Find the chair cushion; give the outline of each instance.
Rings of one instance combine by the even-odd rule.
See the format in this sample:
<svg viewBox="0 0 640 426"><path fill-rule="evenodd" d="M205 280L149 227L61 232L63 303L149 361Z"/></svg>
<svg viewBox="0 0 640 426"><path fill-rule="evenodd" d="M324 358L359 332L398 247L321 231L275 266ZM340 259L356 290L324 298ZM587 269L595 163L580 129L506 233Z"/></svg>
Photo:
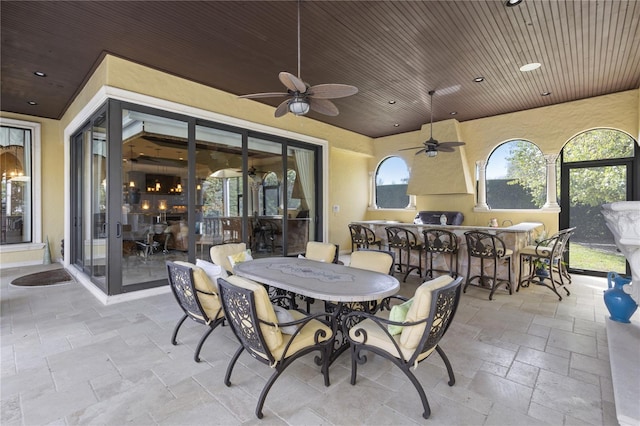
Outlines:
<svg viewBox="0 0 640 426"><path fill-rule="evenodd" d="M278 319L276 315L266 290L264 286L248 279L232 275L225 279L230 283L239 287L253 291L256 309L256 313L259 319L273 323L278 323ZM268 348L271 352L282 345L283 339L281 331L278 327L261 324L261 330Z"/></svg>
<svg viewBox="0 0 640 426"><path fill-rule="evenodd" d="M443 275L435 279L425 282L417 288L413 298L413 302L407 314L405 321L410 322L419 321L428 317L430 313L431 305L431 299L432 291L445 286L453 281L453 278L447 275ZM400 336L400 341L402 346L409 349L415 349L418 345L425 331L426 323L417 325L404 327Z"/></svg>
<svg viewBox="0 0 640 426"><path fill-rule="evenodd" d="M225 244L212 246L210 250L210 255L212 262L223 267L227 272L233 272L233 268L228 259L228 255L233 255L246 250L246 243L231 243L229 244Z"/></svg>
<svg viewBox="0 0 640 426"><path fill-rule="evenodd" d="M399 322L404 322L410 307L413 302L413 298L403 303L392 306L389 315L389 320ZM403 329L403 326L392 325L388 325L388 330L391 335L396 335L401 333Z"/></svg>
<svg viewBox="0 0 640 426"><path fill-rule="evenodd" d="M400 340L401 335L395 335L390 338L381 326L370 319L367 319L350 328L349 332L351 339L358 342L363 342L363 335L356 336L356 330L361 329L366 330L367 338L366 344L377 347L387 352L396 358L400 358L400 354L394 345L391 339L393 339L398 345L405 360L409 359L414 353L416 348L408 348L401 345ZM418 355L417 362L427 357L435 348L435 347Z"/></svg>
<svg viewBox="0 0 640 426"><path fill-rule="evenodd" d="M388 274L390 271L393 261L392 256L387 253L378 251L356 251L351 254L350 267L368 270Z"/></svg>
<svg viewBox="0 0 640 426"><path fill-rule="evenodd" d="M292 314L288 310L283 307L276 305L272 305L279 323L284 323L291 322L295 320ZM281 332L287 334L293 334L298 330L298 325L289 325L291 326L280 327Z"/></svg>
<svg viewBox="0 0 640 426"><path fill-rule="evenodd" d="M223 316L221 308L221 303L219 299L217 287L210 279L204 270L200 267L188 262L182 261L175 261L174 264L185 266L193 269L194 286L197 290L211 294L205 294L198 292L197 296L202 308L208 317L213 320ZM193 312L192 314L203 321L204 319L201 314Z"/></svg>
<svg viewBox="0 0 640 426"><path fill-rule="evenodd" d="M248 249L234 254L227 257L230 264L233 268L237 263L241 263L246 261L253 260L250 249Z"/></svg>
<svg viewBox="0 0 640 426"><path fill-rule="evenodd" d="M196 259L196 266L197 266L203 269L213 284L217 289L217 278L227 278L228 274L225 269L220 266L210 262L200 259Z"/></svg>
<svg viewBox="0 0 640 426"><path fill-rule="evenodd" d="M334 244L311 241L307 243L305 256L307 259L324 262L332 263L335 257L336 247Z"/></svg>
<svg viewBox="0 0 640 426"><path fill-rule="evenodd" d="M530 255L542 257L549 257L551 254L553 249L552 247L542 246L530 245L523 248L519 251L520 255Z"/></svg>
<svg viewBox="0 0 640 426"><path fill-rule="evenodd" d="M324 330L326 336L318 338L321 342L333 338L332 329L316 319L312 319L305 323L301 324L299 334L294 336L290 334L282 334L283 340L282 344L276 348L270 348L271 352L275 359L279 361L290 356L303 349L315 345L315 334L317 330ZM296 321L297 320L305 318L305 314L295 310L290 310L288 311ZM293 339L285 355L284 350L291 339Z"/></svg>

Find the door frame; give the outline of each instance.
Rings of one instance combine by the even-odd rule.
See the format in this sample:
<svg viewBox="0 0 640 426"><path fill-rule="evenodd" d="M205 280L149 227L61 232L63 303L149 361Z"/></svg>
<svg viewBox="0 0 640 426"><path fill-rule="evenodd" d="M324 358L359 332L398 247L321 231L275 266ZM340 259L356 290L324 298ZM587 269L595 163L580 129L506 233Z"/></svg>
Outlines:
<svg viewBox="0 0 640 426"><path fill-rule="evenodd" d="M571 226L570 221L570 203L569 192L570 186L569 177L571 169L577 169L616 166L625 166L627 170L626 189L626 201L640 200L640 184L637 183L640 177L638 164L640 164L640 152L637 141L634 144L634 156L625 158L610 158L597 160L581 161L565 163L562 151L560 156L561 166L560 180L561 186L560 191L560 204L561 210L559 214L559 225L560 229L565 229ZM563 254L563 261L568 265L568 271L572 273L593 276L604 277L608 276L606 271L585 270L574 268L569 264L569 253L571 241L568 241L568 248ZM626 264L626 274L631 275L630 266L627 259Z"/></svg>

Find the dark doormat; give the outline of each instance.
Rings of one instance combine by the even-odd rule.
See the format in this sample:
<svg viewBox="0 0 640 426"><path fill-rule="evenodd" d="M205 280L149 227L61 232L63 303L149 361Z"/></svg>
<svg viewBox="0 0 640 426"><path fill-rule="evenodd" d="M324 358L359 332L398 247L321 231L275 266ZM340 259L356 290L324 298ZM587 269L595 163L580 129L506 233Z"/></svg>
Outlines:
<svg viewBox="0 0 640 426"><path fill-rule="evenodd" d="M11 283L11 285L25 287L31 287L53 285L76 281L65 269L56 269L54 270L40 272L27 275L14 279Z"/></svg>

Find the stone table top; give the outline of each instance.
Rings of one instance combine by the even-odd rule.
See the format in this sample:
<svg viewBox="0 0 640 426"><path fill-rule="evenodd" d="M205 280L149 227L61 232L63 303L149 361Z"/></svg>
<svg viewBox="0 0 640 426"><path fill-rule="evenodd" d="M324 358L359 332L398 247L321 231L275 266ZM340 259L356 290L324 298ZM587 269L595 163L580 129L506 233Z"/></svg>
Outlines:
<svg viewBox="0 0 640 426"><path fill-rule="evenodd" d="M243 262L234 266L234 273L239 276L301 295L317 299L339 302L359 302L377 300L393 295L400 289L399 281L394 277L386 274L330 263L320 262L301 258L281 257L270 257Z"/></svg>

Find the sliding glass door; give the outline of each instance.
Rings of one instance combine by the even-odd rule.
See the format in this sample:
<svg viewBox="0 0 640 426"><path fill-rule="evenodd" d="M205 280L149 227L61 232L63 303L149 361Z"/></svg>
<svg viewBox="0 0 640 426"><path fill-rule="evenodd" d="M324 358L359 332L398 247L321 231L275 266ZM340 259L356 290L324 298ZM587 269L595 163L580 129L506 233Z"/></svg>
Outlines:
<svg viewBox="0 0 640 426"><path fill-rule="evenodd" d="M244 241L256 257L294 255L305 251L307 241L316 240L322 231L318 225L320 214L319 193L321 148L312 145L113 100L72 137L71 229L70 248L73 263L84 272L109 295L166 285L166 260L194 262L198 259L210 260L209 250L212 245Z"/></svg>

